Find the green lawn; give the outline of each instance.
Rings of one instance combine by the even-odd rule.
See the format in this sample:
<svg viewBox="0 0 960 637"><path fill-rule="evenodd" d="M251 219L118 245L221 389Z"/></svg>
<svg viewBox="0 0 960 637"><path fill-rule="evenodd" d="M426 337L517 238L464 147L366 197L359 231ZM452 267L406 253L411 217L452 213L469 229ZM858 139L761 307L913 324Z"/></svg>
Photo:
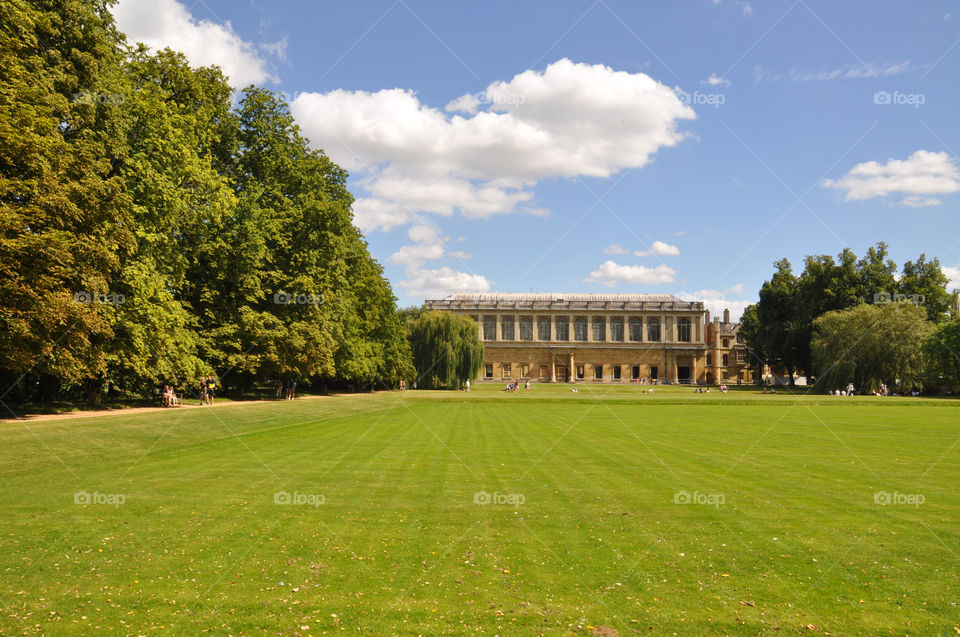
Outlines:
<svg viewBox="0 0 960 637"><path fill-rule="evenodd" d="M0 634L174 634L594 634L711 634L956 635L960 630L960 403L946 400L778 395L744 391L696 396L690 388L590 387L536 386L533 393L505 394L497 385L470 392L407 392L0 425L0 570Z"/></svg>

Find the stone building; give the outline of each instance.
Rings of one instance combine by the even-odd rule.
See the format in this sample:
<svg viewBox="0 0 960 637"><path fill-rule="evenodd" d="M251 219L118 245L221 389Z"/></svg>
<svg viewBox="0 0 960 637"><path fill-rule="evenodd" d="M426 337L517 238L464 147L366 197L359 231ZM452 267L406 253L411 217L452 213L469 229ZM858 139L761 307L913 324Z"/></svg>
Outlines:
<svg viewBox="0 0 960 637"><path fill-rule="evenodd" d="M718 316L711 323L709 310L706 314L706 328L705 383L710 384L755 384L756 367L748 357L747 349L743 337L740 332L741 323L731 323L729 310L724 310L722 323Z"/></svg>
<svg viewBox="0 0 960 637"><path fill-rule="evenodd" d="M716 378L731 371L715 366L710 371L706 365L708 350L714 363L738 349L734 346L720 350L726 333L707 324L703 303L685 301L667 294L624 294L464 293L425 302L425 309L452 311L472 317L477 322L480 337L485 347L485 361L478 380L499 381L514 379L548 382L707 383L709 370ZM719 339L707 340L710 334L721 335Z"/></svg>

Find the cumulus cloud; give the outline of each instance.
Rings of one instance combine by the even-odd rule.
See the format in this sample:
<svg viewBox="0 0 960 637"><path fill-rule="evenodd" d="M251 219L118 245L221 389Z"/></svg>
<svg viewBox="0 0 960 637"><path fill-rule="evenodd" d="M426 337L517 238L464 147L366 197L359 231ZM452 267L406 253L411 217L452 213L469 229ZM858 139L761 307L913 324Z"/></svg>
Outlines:
<svg viewBox="0 0 960 637"><path fill-rule="evenodd" d="M960 172L954 160L945 152L934 152L918 150L905 160L890 159L885 165L874 161L857 164L846 175L836 180L823 180L822 186L846 191L844 201L861 200L898 194L907 195L899 203L912 207L938 205L941 201L930 196L960 191Z"/></svg>
<svg viewBox="0 0 960 637"><path fill-rule="evenodd" d="M119 30L125 33L130 42L141 42L156 50L168 47L183 52L193 66L219 65L235 88L253 84L279 81L269 72L267 61L255 45L242 39L233 29L229 21L223 24L209 20L195 20L185 6L176 0L153 0L149 2L138 0L119 0L112 10ZM267 54L285 56L285 39L267 46Z"/></svg>
<svg viewBox="0 0 960 637"><path fill-rule="evenodd" d="M588 276L584 281L590 283L597 283L609 287L613 287L622 283L628 283L650 285L674 282L676 271L664 265L653 268L637 265L622 265L607 259L597 270L590 272Z"/></svg>
<svg viewBox="0 0 960 637"><path fill-rule="evenodd" d="M456 271L447 266L436 269L425 269L417 270L415 274L400 283L401 287L405 288L408 295L425 298L442 298L456 292L485 292L490 290L490 282L483 276Z"/></svg>
<svg viewBox="0 0 960 637"><path fill-rule="evenodd" d="M634 254L639 257L643 257L655 255L666 256L676 256L680 254L679 248L677 246L669 244L659 240L655 240L652 245L650 250L646 251L635 251Z"/></svg>
<svg viewBox="0 0 960 637"><path fill-rule="evenodd" d="M546 214L533 203L535 183L545 178L608 177L622 170L647 165L659 149L679 144L687 135L677 130L679 120L696 118L694 112L671 88L642 73L630 73L561 59L541 71L526 70L507 81L493 82L480 93L464 95L450 101L444 111L421 102L415 91L395 88L373 92L341 90L300 94L291 104L294 116L313 144L325 150L336 161L351 170L366 194L359 197L355 209L357 223L364 231L406 224L418 213L484 218L507 213Z"/></svg>
<svg viewBox="0 0 960 637"><path fill-rule="evenodd" d="M731 321L735 322L739 321L746 307L755 301L739 299L730 297L743 297L746 288L742 282L728 288L718 290L714 289L704 289L695 291L691 294L681 293L676 294L681 298L691 298L703 302L706 309L710 311L712 317L722 317L725 309L730 309Z"/></svg>
<svg viewBox="0 0 960 637"><path fill-rule="evenodd" d="M436 229L426 225L422 224L411 226L408 231L408 236L414 243L401 248L387 259L392 263L404 267L406 278L397 284L409 296L423 298L441 298L455 292L482 292L490 290L491 284L484 276L475 274L456 271L447 266L434 269L427 268L425 263L452 256L461 259L469 258L468 254L459 251L451 252L446 249L445 242Z"/></svg>

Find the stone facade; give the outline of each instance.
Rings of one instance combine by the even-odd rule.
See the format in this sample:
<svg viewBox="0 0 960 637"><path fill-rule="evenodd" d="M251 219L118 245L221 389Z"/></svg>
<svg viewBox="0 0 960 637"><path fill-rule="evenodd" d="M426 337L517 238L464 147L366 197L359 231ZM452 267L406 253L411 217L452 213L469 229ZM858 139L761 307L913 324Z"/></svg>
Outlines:
<svg viewBox="0 0 960 637"><path fill-rule="evenodd" d="M705 365L706 369L705 380L706 384L754 384L756 380L756 365L750 358L740 331L740 323L730 323L729 310L725 310L722 322L718 316L711 322L709 312L706 313L706 340L707 344Z"/></svg>
<svg viewBox="0 0 960 637"><path fill-rule="evenodd" d="M503 382L509 379L547 382L664 383L706 383L711 372L706 364L708 351L719 353L722 340L710 339L714 332L702 303L685 301L671 295L639 294L490 294L456 294L443 299L425 301L425 309L451 311L472 317L477 323L480 337L485 346L485 363L477 380ZM711 373L718 378L720 372L715 368Z"/></svg>

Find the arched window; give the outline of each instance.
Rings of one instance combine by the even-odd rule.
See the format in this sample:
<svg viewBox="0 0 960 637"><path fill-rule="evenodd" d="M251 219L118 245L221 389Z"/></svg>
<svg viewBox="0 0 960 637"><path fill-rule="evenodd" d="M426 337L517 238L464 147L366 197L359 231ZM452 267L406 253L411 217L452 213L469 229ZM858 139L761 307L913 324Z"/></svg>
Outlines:
<svg viewBox="0 0 960 637"><path fill-rule="evenodd" d="M728 348L729 346L729 340L727 339L722 339L722 347L724 348Z"/></svg>
<svg viewBox="0 0 960 637"><path fill-rule="evenodd" d="M710 367L711 365L712 367L712 356L711 354L707 354L706 357L706 366Z"/></svg>
<svg viewBox="0 0 960 637"><path fill-rule="evenodd" d="M566 317L558 317L556 320L555 331L556 329L556 341L569 341L569 319Z"/></svg>
<svg viewBox="0 0 960 637"><path fill-rule="evenodd" d="M587 319L583 317L577 317L574 321L574 341L587 341Z"/></svg>
<svg viewBox="0 0 960 637"><path fill-rule="evenodd" d="M623 319L619 317L615 317L611 319L610 331L611 333L611 341L622 342L624 339L624 326Z"/></svg>
<svg viewBox="0 0 960 637"><path fill-rule="evenodd" d="M543 341L551 341L551 336L550 332L551 326L551 319L548 317L542 317L538 319L538 340Z"/></svg>
<svg viewBox="0 0 960 637"><path fill-rule="evenodd" d="M483 320L483 329L484 339L490 341L497 341L497 336L496 332L497 328L496 323L496 318L492 316L485 316Z"/></svg>
<svg viewBox="0 0 960 637"><path fill-rule="evenodd" d="M601 317L594 317L592 322L593 326L593 341L606 341L606 329L605 318Z"/></svg>
<svg viewBox="0 0 960 637"><path fill-rule="evenodd" d="M678 319L678 340L681 342L691 342L691 322L689 317L682 317Z"/></svg>
<svg viewBox="0 0 960 637"><path fill-rule="evenodd" d="M723 354L722 359L722 363L724 367L728 366L729 364L729 355L727 354Z"/></svg>
<svg viewBox="0 0 960 637"><path fill-rule="evenodd" d="M531 317L521 317L519 323L519 330L520 340L527 341L533 340L533 322Z"/></svg>
<svg viewBox="0 0 960 637"><path fill-rule="evenodd" d="M630 341L637 342L642 342L642 323L641 318L633 317L629 319L629 335Z"/></svg>
<svg viewBox="0 0 960 637"><path fill-rule="evenodd" d="M647 322L647 340L651 342L660 342L660 322L658 318L649 318Z"/></svg>
<svg viewBox="0 0 960 637"><path fill-rule="evenodd" d="M509 316L507 317L503 317L501 321L501 334L502 340L507 341L514 340L514 318Z"/></svg>

